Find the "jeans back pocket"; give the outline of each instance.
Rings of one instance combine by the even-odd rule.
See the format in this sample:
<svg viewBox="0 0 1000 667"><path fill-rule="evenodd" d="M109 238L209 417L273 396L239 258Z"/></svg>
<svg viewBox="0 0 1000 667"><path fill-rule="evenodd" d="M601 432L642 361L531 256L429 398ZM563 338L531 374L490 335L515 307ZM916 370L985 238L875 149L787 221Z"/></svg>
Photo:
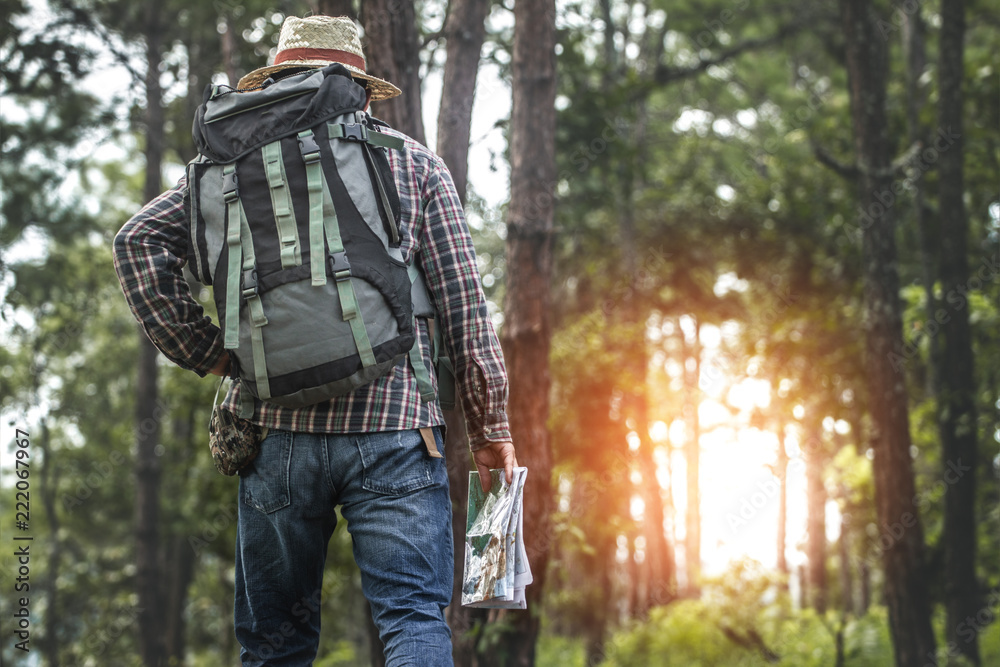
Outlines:
<svg viewBox="0 0 1000 667"><path fill-rule="evenodd" d="M246 504L262 512L269 514L288 506L291 501L290 495L289 472L292 449L292 433L285 431L272 431L261 444L261 450L254 462L240 472L242 497Z"/></svg>
<svg viewBox="0 0 1000 667"><path fill-rule="evenodd" d="M363 488L369 491L385 495L403 495L431 485L435 482L428 455L421 436L418 430L405 430L407 431L378 432L357 437L355 441L358 447L363 467Z"/></svg>

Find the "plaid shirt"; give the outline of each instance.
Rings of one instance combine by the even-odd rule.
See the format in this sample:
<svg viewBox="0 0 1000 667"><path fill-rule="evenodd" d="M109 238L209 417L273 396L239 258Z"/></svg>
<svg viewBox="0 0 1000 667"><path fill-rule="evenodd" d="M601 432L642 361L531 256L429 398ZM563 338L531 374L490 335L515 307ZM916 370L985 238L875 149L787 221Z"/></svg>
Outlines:
<svg viewBox="0 0 1000 667"><path fill-rule="evenodd" d="M405 139L405 150L388 152L401 202L401 251L408 264L415 254L433 299L457 378L456 392L464 409L472 450L478 449L492 442L511 439L506 415L507 381L502 352L483 296L474 248L451 175L440 158L405 135L390 132ZM186 205L187 183L183 177L177 186L154 199L125 224L114 240L115 267L131 310L157 348L171 361L204 377L226 356L222 333L194 299L181 271L187 260L188 244ZM409 361L403 361L387 375L349 394L317 405L294 409L257 401L253 421L268 428L315 433L341 433L404 430L444 424L439 402L423 403ZM418 330L422 355L431 355L426 320L419 319ZM240 403L240 383L234 383L223 405L235 412Z"/></svg>

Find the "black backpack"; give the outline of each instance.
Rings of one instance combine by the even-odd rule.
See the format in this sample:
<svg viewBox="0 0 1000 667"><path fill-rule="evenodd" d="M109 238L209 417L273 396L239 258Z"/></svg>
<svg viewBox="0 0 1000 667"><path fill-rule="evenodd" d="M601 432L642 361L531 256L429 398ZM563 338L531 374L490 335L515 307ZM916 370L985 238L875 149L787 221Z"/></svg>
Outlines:
<svg viewBox="0 0 1000 667"><path fill-rule="evenodd" d="M187 166L190 264L197 279L213 287L221 328L243 390L262 400L289 407L305 407L349 392L385 374L416 346L410 278L401 256L399 230L400 203L385 151L403 149L403 139L380 132L381 124L365 113L365 91L337 64L284 78L256 90L238 92L226 87L210 86L194 120L194 139L200 155Z"/></svg>

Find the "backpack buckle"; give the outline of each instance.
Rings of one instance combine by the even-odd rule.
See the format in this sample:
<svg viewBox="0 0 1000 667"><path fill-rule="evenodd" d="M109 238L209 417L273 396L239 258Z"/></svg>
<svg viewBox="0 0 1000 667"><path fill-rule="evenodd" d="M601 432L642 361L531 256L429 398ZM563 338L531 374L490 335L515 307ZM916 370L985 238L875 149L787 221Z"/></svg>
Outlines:
<svg viewBox="0 0 1000 667"><path fill-rule="evenodd" d="M232 202L238 199L238 179L235 171L223 174L223 186L222 190L224 199L227 204Z"/></svg>
<svg viewBox="0 0 1000 667"><path fill-rule="evenodd" d="M303 159L307 165L320 159L320 147L316 140L314 135L310 133L304 136L300 135L298 138L298 142Z"/></svg>
<svg viewBox="0 0 1000 667"><path fill-rule="evenodd" d="M256 268L243 270L243 287L242 294L245 299L250 299L250 298L258 295L258 290L257 273Z"/></svg>
<svg viewBox="0 0 1000 667"><path fill-rule="evenodd" d="M345 251L339 252L331 252L328 258L331 272L335 279L339 282L350 278L351 274L351 268Z"/></svg>
<svg viewBox="0 0 1000 667"><path fill-rule="evenodd" d="M367 142L368 138L367 126L356 123L354 124L343 124L343 139L351 141L362 142Z"/></svg>

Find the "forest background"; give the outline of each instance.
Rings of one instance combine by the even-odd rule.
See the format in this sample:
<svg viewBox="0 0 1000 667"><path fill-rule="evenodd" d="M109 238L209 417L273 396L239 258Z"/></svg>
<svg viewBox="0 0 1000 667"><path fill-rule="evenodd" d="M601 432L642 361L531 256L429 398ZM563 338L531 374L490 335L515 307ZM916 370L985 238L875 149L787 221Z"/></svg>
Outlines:
<svg viewBox="0 0 1000 667"><path fill-rule="evenodd" d="M232 619L236 481L214 472L205 435L216 385L159 359L129 314L111 267L111 238L127 218L175 180L194 151L188 128L206 83L232 83L272 55L282 17L313 12L356 15L365 29L370 72L399 84L405 95L372 111L441 153L462 189L487 295L505 347L511 379L511 419L520 462L530 467L526 535L536 576L526 613L448 609L458 665L1000 665L1000 76L996 55L1000 10L997 0L786 2L775 0L359 0L213 0L0 0L2 195L0 238L2 465L0 469L0 652L6 665L237 665ZM381 664L343 521L331 544L321 605L325 627L317 666ZM457 544L462 542L468 459L459 415L451 414L448 450ZM30 563L19 562L14 549L30 542Z"/></svg>

